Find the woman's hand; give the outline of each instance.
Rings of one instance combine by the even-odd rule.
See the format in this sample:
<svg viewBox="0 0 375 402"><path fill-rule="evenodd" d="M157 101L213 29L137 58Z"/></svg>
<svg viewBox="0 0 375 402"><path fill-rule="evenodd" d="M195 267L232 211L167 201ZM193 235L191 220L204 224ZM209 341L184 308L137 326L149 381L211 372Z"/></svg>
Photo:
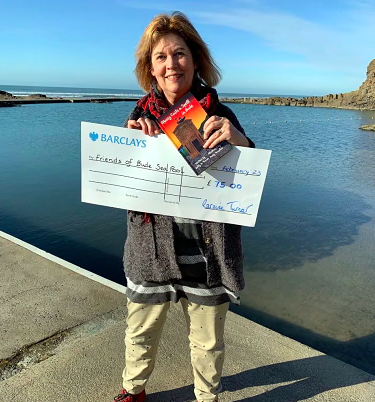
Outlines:
<svg viewBox="0 0 375 402"><path fill-rule="evenodd" d="M221 117L217 116L211 116L206 122L203 128L204 130L204 138L206 141L203 147L206 148L212 148L222 141L227 140L230 144L238 146L243 146L248 147L249 143L247 139L241 132L236 129L230 121L226 118ZM211 133L215 130L218 130L213 133Z"/></svg>
<svg viewBox="0 0 375 402"><path fill-rule="evenodd" d="M142 117L137 120L129 120L128 123L128 128L131 129L137 129L142 130L144 134L151 136L162 133L161 132L155 121L148 118L144 118Z"/></svg>

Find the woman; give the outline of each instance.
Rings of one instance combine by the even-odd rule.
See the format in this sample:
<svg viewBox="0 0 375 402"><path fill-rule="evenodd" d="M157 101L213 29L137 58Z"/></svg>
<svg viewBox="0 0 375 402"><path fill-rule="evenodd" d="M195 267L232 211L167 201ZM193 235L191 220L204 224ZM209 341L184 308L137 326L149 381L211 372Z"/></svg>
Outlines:
<svg viewBox="0 0 375 402"><path fill-rule="evenodd" d="M239 304L238 292L244 288L240 226L204 221L197 221L133 211L128 211L128 235L125 245L124 263L127 282L128 311L126 337L126 366L123 373L123 389L114 401L143 402L146 396L145 387L153 369L158 345L170 302L181 302L188 327L196 397L199 402L217 401L221 386L220 382L224 358L224 324L230 301ZM161 133L156 121L168 108L189 92L193 93L210 117L206 122L204 128L205 147L213 147L224 139L234 145L255 147L253 142L248 138L232 111L218 101L217 92L211 88L219 82L220 74L206 45L190 22L182 13L176 12L170 15L160 15L154 18L143 33L136 52L137 65L135 72L141 87L149 93L139 101L124 125L132 129L141 129L144 134L152 136Z"/></svg>

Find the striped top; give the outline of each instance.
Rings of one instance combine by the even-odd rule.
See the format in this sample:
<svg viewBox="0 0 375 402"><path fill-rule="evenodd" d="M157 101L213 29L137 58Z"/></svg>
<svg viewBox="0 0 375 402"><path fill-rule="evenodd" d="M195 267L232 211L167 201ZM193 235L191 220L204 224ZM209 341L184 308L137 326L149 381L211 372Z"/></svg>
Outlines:
<svg viewBox="0 0 375 402"><path fill-rule="evenodd" d="M202 222L200 221L183 218L173 217L173 223L176 257L181 273L182 279L171 280L163 282L157 282L143 281L139 283L134 283L127 277L126 295L132 302L153 304L171 301L176 303L182 297L194 303L204 305L218 305L227 302L240 303L239 295L225 287L223 285L211 287L207 285L206 259L204 255L203 246Z"/></svg>

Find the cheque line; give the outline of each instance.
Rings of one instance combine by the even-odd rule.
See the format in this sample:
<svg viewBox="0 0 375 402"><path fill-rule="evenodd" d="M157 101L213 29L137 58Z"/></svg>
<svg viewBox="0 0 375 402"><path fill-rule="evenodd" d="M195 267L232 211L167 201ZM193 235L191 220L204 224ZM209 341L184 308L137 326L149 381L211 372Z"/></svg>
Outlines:
<svg viewBox="0 0 375 402"><path fill-rule="evenodd" d="M89 180L89 182L98 184L102 184L106 185L120 187L135 190L147 192L152 193L161 194L165 194L165 192L159 192L148 190L136 188L120 185L110 183L102 182L97 181ZM183 198L188 198L197 199L201 200L203 198L199 197L183 196L180 197ZM172 196L179 197L179 195L173 194L168 194L166 195Z"/></svg>
<svg viewBox="0 0 375 402"><path fill-rule="evenodd" d="M232 213L244 215L248 215L249 216L253 214L239 211L233 211L224 209L222 210L217 209L216 211L216 209L213 211L218 212L223 212Z"/></svg>
<svg viewBox="0 0 375 402"><path fill-rule="evenodd" d="M129 167L131 167L139 169L144 169L149 171L153 171L162 173L166 173L165 172L164 170L159 170L151 168L152 169L139 166L126 164L127 163L119 163L109 162L98 160L92 159L89 157L90 162L96 162L113 164L117 165L121 165ZM200 176L184 174L185 177L192 177L198 179L205 179L205 176ZM170 172L166 172L169 174L179 175L182 173Z"/></svg>
<svg viewBox="0 0 375 402"><path fill-rule="evenodd" d="M105 174L130 178L134 179L139 180L156 183L161 184L165 184L165 182L156 181L152 180L144 179L130 176L112 173L99 171L89 169L91 170L88 171L92 172ZM197 187L189 186L178 184L170 184L168 181L168 186L178 186L188 188L203 190L205 188L203 187ZM171 174L166 172L165 172L167 174ZM181 182L182 184L182 179Z"/></svg>

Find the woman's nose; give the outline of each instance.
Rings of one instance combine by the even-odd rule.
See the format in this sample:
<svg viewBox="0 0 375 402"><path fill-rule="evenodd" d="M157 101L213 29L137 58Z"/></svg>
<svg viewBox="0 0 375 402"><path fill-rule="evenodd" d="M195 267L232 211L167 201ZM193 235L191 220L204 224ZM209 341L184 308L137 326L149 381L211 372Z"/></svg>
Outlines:
<svg viewBox="0 0 375 402"><path fill-rule="evenodd" d="M177 58L176 58L173 56L168 56L167 59L167 68L169 69L173 69L177 64Z"/></svg>

